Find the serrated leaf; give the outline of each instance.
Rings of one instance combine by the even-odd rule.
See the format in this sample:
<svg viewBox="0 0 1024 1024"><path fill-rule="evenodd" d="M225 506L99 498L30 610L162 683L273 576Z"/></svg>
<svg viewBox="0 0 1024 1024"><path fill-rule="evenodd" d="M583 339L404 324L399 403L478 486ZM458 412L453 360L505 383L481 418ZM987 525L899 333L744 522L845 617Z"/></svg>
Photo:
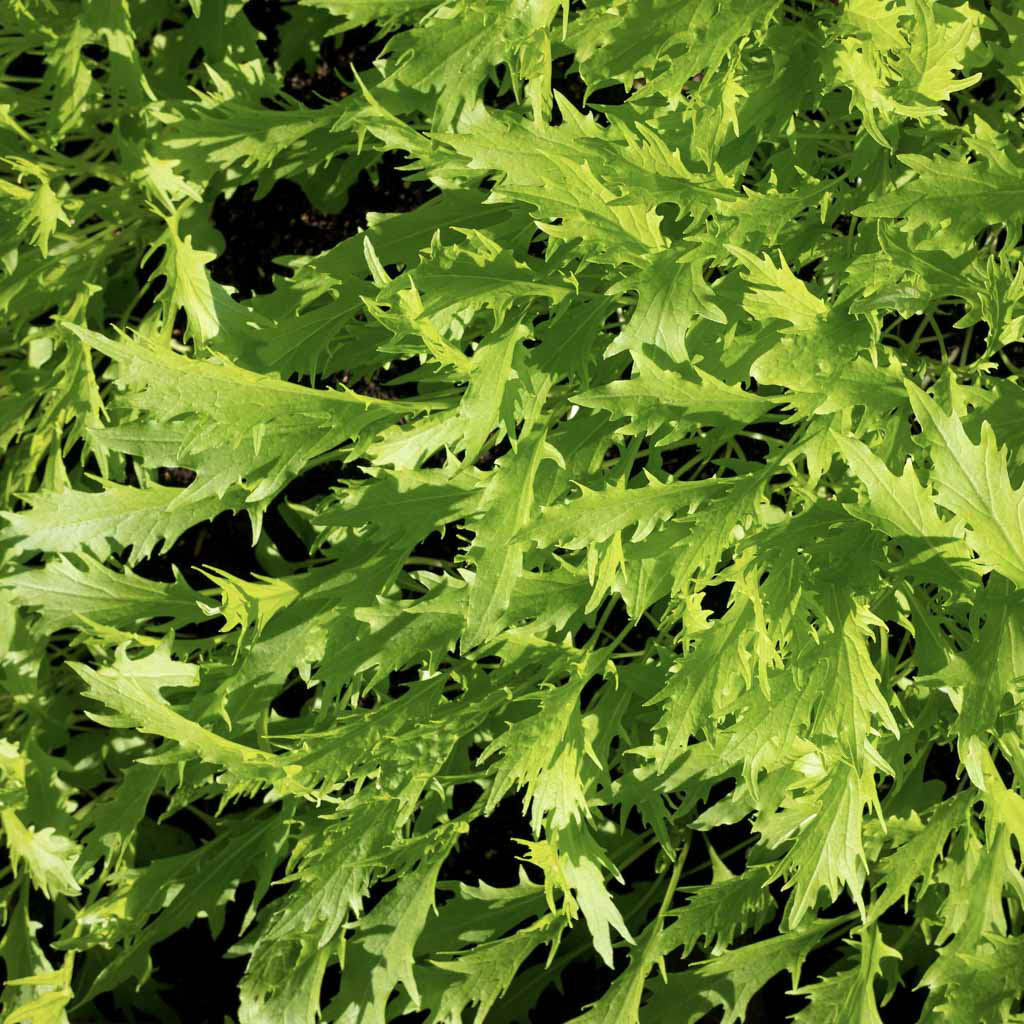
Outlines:
<svg viewBox="0 0 1024 1024"><path fill-rule="evenodd" d="M978 553L984 564L1001 573L1019 587L1024 586L1024 488L1013 488L1009 478L1006 454L999 451L990 423L982 422L980 443L971 442L958 415L945 413L936 402L918 388L908 385L911 403L922 430L933 464L929 477L939 503L964 519L968 527L967 541Z"/></svg>

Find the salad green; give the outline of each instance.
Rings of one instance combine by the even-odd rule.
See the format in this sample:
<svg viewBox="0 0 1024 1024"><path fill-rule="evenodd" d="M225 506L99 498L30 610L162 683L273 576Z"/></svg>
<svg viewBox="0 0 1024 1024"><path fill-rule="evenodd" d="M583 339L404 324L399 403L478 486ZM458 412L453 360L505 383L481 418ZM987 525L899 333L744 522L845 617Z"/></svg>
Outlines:
<svg viewBox="0 0 1024 1024"><path fill-rule="evenodd" d="M1013 0L300 0L272 5L224 0L4 0L0 41L0 502L0 898L4 1024L229 1020L244 1024L745 1022L1022 1021L1024 939L1024 397L1022 393L1024 20ZM257 201L285 180L328 218L368 194L364 226L312 252L278 254L270 289L244 296L218 268L233 243L217 226L217 205L253 186ZM333 96L306 103L287 83L355 32L377 44ZM412 209L373 205L373 187L396 158Z"/></svg>

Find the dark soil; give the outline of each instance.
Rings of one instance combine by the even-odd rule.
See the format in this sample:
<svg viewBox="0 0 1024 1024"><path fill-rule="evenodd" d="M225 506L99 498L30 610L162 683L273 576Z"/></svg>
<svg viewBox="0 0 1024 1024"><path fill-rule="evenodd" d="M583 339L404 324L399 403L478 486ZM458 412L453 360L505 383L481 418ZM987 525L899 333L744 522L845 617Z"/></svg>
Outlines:
<svg viewBox="0 0 1024 1024"><path fill-rule="evenodd" d="M367 212L391 213L412 210L437 193L429 182L411 180L398 169L407 158L401 153L388 153L380 160L374 169L377 180L373 181L367 171L362 171L349 193L347 205L337 214L324 213L313 207L300 186L287 179L278 181L263 199L254 200L258 184L250 183L235 190L230 197L219 196L213 204L213 224L226 240L222 254L209 265L213 280L236 289L236 298L243 299L272 291L274 274L290 276L290 271L275 261L281 257L293 255L312 255L329 249L367 226Z"/></svg>
<svg viewBox="0 0 1024 1024"><path fill-rule="evenodd" d="M285 77L285 91L292 97L310 108L316 109L343 98L351 93L349 81L353 67L358 72L366 70L376 60L386 43L386 38L378 38L378 31L374 25L350 30L341 36L330 36L321 43L318 59L312 69L307 69L304 64L292 65Z"/></svg>
<svg viewBox="0 0 1024 1024"><path fill-rule="evenodd" d="M260 44L260 49L264 57L270 62L276 58L280 41L278 29L289 20L289 13L285 10L286 4L279 0L249 0L244 4L243 11L253 26L263 34L263 39Z"/></svg>

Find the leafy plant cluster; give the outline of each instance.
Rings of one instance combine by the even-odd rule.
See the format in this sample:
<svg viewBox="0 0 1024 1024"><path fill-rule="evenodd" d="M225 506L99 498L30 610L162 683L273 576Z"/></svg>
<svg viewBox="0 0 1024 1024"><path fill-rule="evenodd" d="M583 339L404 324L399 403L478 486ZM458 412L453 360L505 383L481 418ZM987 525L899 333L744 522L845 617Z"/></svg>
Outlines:
<svg viewBox="0 0 1024 1024"><path fill-rule="evenodd" d="M1021 391L1024 21L1014 0L302 0L274 5L223 0L5 0L0 35L0 452L0 788L6 1024L236 1020L241 1024L457 1024L919 1020L982 1023L1023 1021L1024 396ZM277 250L260 201L285 181L327 222L360 224L301 253ZM239 198L264 251L239 250L218 228L218 209ZM273 262L269 286L248 297L224 275L228 259ZM335 74L323 61L358 36L367 57ZM389 180L408 201L377 202Z"/></svg>

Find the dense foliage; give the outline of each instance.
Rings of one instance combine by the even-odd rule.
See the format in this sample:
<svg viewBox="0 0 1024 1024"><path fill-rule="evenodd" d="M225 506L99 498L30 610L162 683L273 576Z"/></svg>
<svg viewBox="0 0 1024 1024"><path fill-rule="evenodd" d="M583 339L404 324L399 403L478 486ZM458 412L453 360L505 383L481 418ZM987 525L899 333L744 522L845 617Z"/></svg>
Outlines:
<svg viewBox="0 0 1024 1024"><path fill-rule="evenodd" d="M235 1020L243 1024L743 1022L1024 1021L1024 796L1024 397L1021 390L1024 24L1015 0L314 0L275 4L221 0L5 0L0 35L0 452L0 783L3 1021L14 1024Z"/></svg>

